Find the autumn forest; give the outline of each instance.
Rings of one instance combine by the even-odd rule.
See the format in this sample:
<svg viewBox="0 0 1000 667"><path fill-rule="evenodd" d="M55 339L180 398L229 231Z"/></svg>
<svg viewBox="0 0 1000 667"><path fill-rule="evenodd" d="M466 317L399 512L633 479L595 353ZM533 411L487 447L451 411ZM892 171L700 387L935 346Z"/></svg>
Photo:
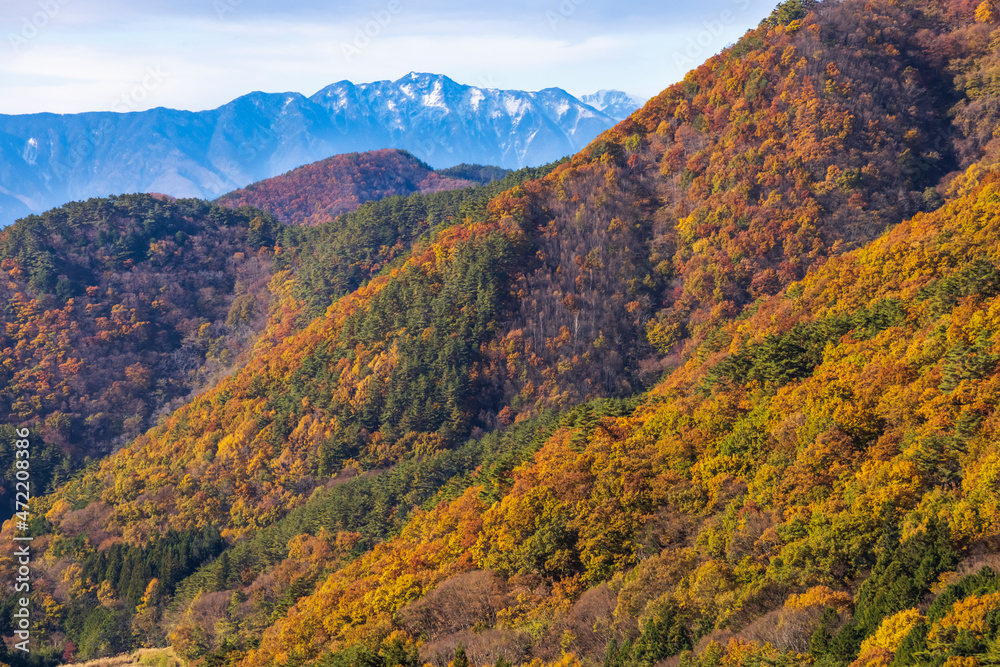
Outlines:
<svg viewBox="0 0 1000 667"><path fill-rule="evenodd" d="M155 650L179 664L212 667L709 667L734 666L973 667L1000 663L1000 3L993 0L787 0L759 25L576 154L548 166L512 171L469 164L437 172L402 150L337 156L208 202L142 194L93 199L25 218L0 232L0 379L0 499L13 506L15 429L32 433L34 649L29 656L0 641L0 664L45 667ZM14 581L13 520L0 535L0 582ZM0 587L0 636L11 638L18 593Z"/></svg>

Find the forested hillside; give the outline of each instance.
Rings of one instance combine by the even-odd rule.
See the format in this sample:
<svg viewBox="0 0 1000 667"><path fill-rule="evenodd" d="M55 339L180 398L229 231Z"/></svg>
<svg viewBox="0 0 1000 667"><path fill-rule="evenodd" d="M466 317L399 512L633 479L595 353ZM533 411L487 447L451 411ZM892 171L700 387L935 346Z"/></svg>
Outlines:
<svg viewBox="0 0 1000 667"><path fill-rule="evenodd" d="M474 178L453 177L435 171L405 151L385 149L377 151L339 155L294 170L222 196L217 202L227 207L253 206L269 212L286 224L314 225L333 220L340 214L356 210L361 204L393 195L407 195L415 192L428 193L464 188L492 180L486 171L476 172L470 166L468 174ZM506 174L504 169L493 178Z"/></svg>
<svg viewBox="0 0 1000 667"><path fill-rule="evenodd" d="M494 193L539 171L527 169L488 187L464 187L465 181L447 179L463 185L463 191L429 198L395 196L377 204L360 205L362 209L314 232L285 228L266 212L245 207L232 210L200 201L136 195L74 203L18 223L0 234L0 259L7 278L0 291L5 307L5 328L0 334L1 373L0 414L7 430L25 426L34 428L37 445L34 478L39 493L64 480L87 458L102 456L124 445L182 404L190 394L208 387L243 364L258 335L266 328L272 304L271 281L276 269L290 268L290 259L312 251L311 237L323 238L321 255L294 261L300 275L295 293L319 313L334 299L358 287L432 226L459 214L459 206L483 206ZM482 180L505 175L505 171L479 173L474 165L461 167ZM410 158L383 166L402 169L401 180L416 162ZM3 465L5 480L15 472L11 465Z"/></svg>
<svg viewBox="0 0 1000 667"><path fill-rule="evenodd" d="M232 211L193 200L163 201L143 194L73 204L25 220L0 232L0 255L5 278L0 287L5 327L0 333L0 418L9 427L32 426L37 438L35 483L38 491L46 489L50 476L63 477L85 457L103 455L127 443L152 425L160 412L173 408L192 391L207 386L239 361L252 337L266 322L269 298L267 290L277 223L268 215L249 209ZM5 450L3 473L13 475L13 452Z"/></svg>
<svg viewBox="0 0 1000 667"><path fill-rule="evenodd" d="M485 187L381 200L314 227L288 226L273 232L270 315L251 358L120 450L37 501L35 594L42 650L10 664L50 664L66 653L80 660L169 643L182 658L202 665L445 666L858 665L986 665L1000 657L1000 453L997 449L1000 349L1000 175L993 131L999 10L988 1L790 0L758 27L563 164L515 173Z"/></svg>

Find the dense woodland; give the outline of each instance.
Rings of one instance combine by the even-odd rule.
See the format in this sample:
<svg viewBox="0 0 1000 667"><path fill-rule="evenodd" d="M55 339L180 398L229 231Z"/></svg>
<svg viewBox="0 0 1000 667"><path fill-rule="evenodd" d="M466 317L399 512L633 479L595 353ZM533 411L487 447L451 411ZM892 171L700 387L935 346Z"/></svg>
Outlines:
<svg viewBox="0 0 1000 667"><path fill-rule="evenodd" d="M332 300L358 287L427 230L472 206L483 207L495 192L545 171L529 169L513 174L465 164L451 170L484 180L500 175L499 183L433 196L395 196L382 203L374 202L317 230L284 227L268 214L248 207L233 211L203 202L139 195L76 203L26 219L0 234L0 255L8 280L0 292L6 306L2 344L4 388L0 394L0 414L7 433L14 425L35 427L37 450L33 477L40 496L89 460L120 448L187 400L243 363L265 326L272 305L270 280L294 261L298 271L295 293L308 305L301 316L323 311ZM5 490L14 472L12 465L2 465Z"/></svg>
<svg viewBox="0 0 1000 667"><path fill-rule="evenodd" d="M29 300L37 308L7 325L9 355L34 353L31 382L57 382L59 365L88 349L73 334L92 324L74 309L153 257L115 259L110 230L130 226L146 248L172 232L114 212L128 206L159 210L190 239L225 232L256 250L226 251L267 264L252 307L241 310L238 265L212 322L234 358L203 390L132 433L122 450L84 466L47 453L54 491L36 502L34 599L39 647L30 657L0 655L10 665L52 665L168 645L190 664L257 666L612 667L763 665L975 667L1000 662L1000 160L996 123L1000 9L989 0L789 0L760 25L566 162L511 174L484 187L385 198L313 226L281 226L260 211L143 198L90 202L90 217L68 226L72 208L20 223L0 237L9 272L10 312ZM9 395L34 397L35 411L8 417L64 449L46 386ZM89 374L65 372L67 406ZM11 591L0 604L0 634L10 636ZM221 328L247 312L244 334ZM3 551L0 575L8 580L15 561ZM139 312L116 324L147 322ZM455 176L489 172L465 166Z"/></svg>
<svg viewBox="0 0 1000 667"><path fill-rule="evenodd" d="M438 172L405 151L384 149L376 151L338 155L291 171L284 175L262 181L223 196L216 202L228 207L252 206L272 213L278 220L286 224L313 225L331 221L341 214L353 211L365 203L393 195L405 195L417 192L430 193L463 188L501 178L506 174L505 170L475 165L462 165Z"/></svg>
<svg viewBox="0 0 1000 667"><path fill-rule="evenodd" d="M233 211L198 201L164 201L143 194L73 204L24 220L0 233L0 259L5 279L0 286L5 325L0 334L0 418L8 427L29 425L36 430L36 483L39 493L88 457L105 455L135 438L196 390L208 386L236 365L267 318L272 249L278 225L269 215L245 209ZM4 448L4 479L13 474L12 452Z"/></svg>

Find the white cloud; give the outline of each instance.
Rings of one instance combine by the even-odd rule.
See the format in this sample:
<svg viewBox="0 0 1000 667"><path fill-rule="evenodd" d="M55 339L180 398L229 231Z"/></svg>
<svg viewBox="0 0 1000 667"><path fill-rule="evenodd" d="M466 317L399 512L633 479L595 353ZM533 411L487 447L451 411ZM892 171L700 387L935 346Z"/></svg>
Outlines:
<svg viewBox="0 0 1000 667"><path fill-rule="evenodd" d="M578 95L601 88L616 88L649 97L684 75L674 63L691 39L703 38L699 61L730 43L770 11L771 0L706 0L693 15L690 2L675 8L663 3L558 0L538 3L518 2L484 8L442 0L397 0L400 8L374 29L372 21L388 16L389 0L350 4L331 15L326 4L296 0L263 3L257 0L151 0L141 5L143 12L159 6L159 14L141 13L139 4L108 0L7 0L12 3L0 30L0 87L0 113L107 111L144 81L149 67L170 73L138 102L137 107L212 108L253 90L313 92L342 78L358 82L398 78L410 71L440 72L466 84L532 90L558 85ZM58 11L28 39L22 39L23 23L40 10L39 2L58 3ZM372 37L348 59L343 52L367 26ZM220 20L212 6L217 1L232 3L233 10ZM22 36L14 49L9 35Z"/></svg>

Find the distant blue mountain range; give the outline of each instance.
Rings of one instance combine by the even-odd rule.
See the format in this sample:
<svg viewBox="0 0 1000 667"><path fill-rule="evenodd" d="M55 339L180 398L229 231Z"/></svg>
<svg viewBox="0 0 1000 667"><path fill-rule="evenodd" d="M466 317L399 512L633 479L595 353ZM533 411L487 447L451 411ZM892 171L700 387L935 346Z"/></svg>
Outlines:
<svg viewBox="0 0 1000 667"><path fill-rule="evenodd" d="M0 227L32 212L40 212L72 200L131 192L157 192L175 196L211 198L335 154L391 147L405 149L437 169L465 162L513 168L542 164L577 151L640 105L621 91L600 91L581 100L556 87L534 92L501 90L461 85L442 75L413 73L398 80L356 85L347 80L328 86L309 98L297 93L268 94L255 91L214 110L195 112L159 108L143 112L115 113L0 115Z"/></svg>

